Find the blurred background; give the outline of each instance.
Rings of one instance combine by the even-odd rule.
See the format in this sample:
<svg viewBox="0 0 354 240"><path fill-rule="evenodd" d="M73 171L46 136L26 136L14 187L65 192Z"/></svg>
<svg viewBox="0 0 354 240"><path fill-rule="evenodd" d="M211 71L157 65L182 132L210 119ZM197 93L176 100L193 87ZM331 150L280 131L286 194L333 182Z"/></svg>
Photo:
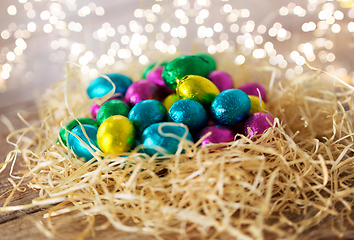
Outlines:
<svg viewBox="0 0 354 240"><path fill-rule="evenodd" d="M190 54L196 51L205 51L211 54L226 52L235 52L234 65L242 65L247 61L266 62L280 69L279 78L290 79L309 70L306 63L323 69L352 84L354 79L353 60L353 47L354 17L353 0L298 0L294 1L284 0L250 0L246 1L222 0L99 0L1 0L0 17L0 109L21 102L29 101L51 85L64 77L66 63L70 61L81 65L81 73L89 78L95 78L98 72L103 73L138 59L140 65L147 65L153 61L153 51L169 54Z"/></svg>

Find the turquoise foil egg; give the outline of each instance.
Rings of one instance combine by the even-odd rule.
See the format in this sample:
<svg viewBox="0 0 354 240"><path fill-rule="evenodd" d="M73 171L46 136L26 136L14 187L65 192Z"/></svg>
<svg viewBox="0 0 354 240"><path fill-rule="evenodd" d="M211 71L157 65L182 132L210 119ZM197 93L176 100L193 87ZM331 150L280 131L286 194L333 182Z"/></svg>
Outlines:
<svg viewBox="0 0 354 240"><path fill-rule="evenodd" d="M241 90L235 89L229 89L225 90L215 97L211 105L211 110L212 116L215 122L219 124L230 126L235 125L240 122L248 116L251 106L251 101L247 94Z"/></svg>
<svg viewBox="0 0 354 240"><path fill-rule="evenodd" d="M130 111L128 117L131 122L132 122L135 128L137 134L140 135L143 133L144 129L151 125L155 123L167 121L167 110L166 108L160 101L152 99L148 99L137 103Z"/></svg>
<svg viewBox="0 0 354 240"><path fill-rule="evenodd" d="M158 152L158 156L164 155L175 154L181 141L179 140L184 138L192 143L193 141L192 135L189 132L187 127L185 125L178 123L172 123L165 122L153 124L146 128L143 133L141 138L144 148L144 152L151 156Z"/></svg>
<svg viewBox="0 0 354 240"><path fill-rule="evenodd" d="M79 124L70 131L75 134L84 142L95 152L96 150L93 149L90 145L90 143L96 147L99 148L97 142L97 134L98 128L95 126L87 124L83 124L82 126L83 126L87 135L89 139L89 141L83 132L81 127ZM74 152L78 157L83 158L87 161L93 158L93 156L84 144L79 141L73 134L69 134L68 139L68 145Z"/></svg>
<svg viewBox="0 0 354 240"><path fill-rule="evenodd" d="M90 99L91 98L99 98L105 96L108 92L112 90L113 88L112 84L105 78L103 77L99 77L90 82L90 83L87 89L87 93ZM132 80L128 77L122 74L114 73L110 73L112 74L106 74L107 78L108 76L114 84L115 86L115 90L114 94L119 93L123 95L124 95L128 88L132 83Z"/></svg>
<svg viewBox="0 0 354 240"><path fill-rule="evenodd" d="M169 118L171 122L182 123L186 125L188 127L190 131L196 131L201 129L207 126L208 120L207 114L203 106L198 102L191 99L183 99L176 101L171 107L169 111Z"/></svg>

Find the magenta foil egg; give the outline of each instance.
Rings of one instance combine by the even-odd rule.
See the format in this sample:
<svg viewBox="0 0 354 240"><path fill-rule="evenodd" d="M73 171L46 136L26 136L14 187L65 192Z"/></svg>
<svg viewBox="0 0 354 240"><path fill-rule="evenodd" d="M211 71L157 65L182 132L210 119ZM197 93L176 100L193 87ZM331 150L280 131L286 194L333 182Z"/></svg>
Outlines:
<svg viewBox="0 0 354 240"><path fill-rule="evenodd" d="M230 142L234 140L234 135L232 131L232 130L227 127L220 125L212 125L214 126L209 126L202 129L198 136L198 140L199 139L209 132L211 132L211 135L205 138L201 143L201 145L205 145L211 143L215 143Z"/></svg>
<svg viewBox="0 0 354 240"><path fill-rule="evenodd" d="M231 76L226 72L218 70L214 70L216 71L211 72L208 77L217 87L219 90L221 92L225 90L234 88L234 84Z"/></svg>
<svg viewBox="0 0 354 240"><path fill-rule="evenodd" d="M166 96L176 92L175 91L166 86L164 81L161 75L164 67L159 67L155 69L150 71L149 72L147 76L147 80L156 84L160 90L161 94L165 95Z"/></svg>
<svg viewBox="0 0 354 240"><path fill-rule="evenodd" d="M143 100L152 99L160 100L160 96L158 86L154 83L147 80L140 80L138 81L133 83L127 90L125 97L126 102L132 105L134 105L139 102Z"/></svg>
<svg viewBox="0 0 354 240"><path fill-rule="evenodd" d="M266 102L267 100L266 91L264 87L260 84L255 82L249 82L245 84L244 84L237 89L244 91L247 95L253 95L259 97L259 94L257 90L258 88L261 95L263 101Z"/></svg>
<svg viewBox="0 0 354 240"><path fill-rule="evenodd" d="M262 134L264 131L271 127L274 122L274 119L269 114L261 112L257 112L248 117L245 122L243 128L243 134L248 137L251 138L256 135ZM254 141L260 137L256 138L253 138ZM271 123L271 124L266 120L268 119Z"/></svg>

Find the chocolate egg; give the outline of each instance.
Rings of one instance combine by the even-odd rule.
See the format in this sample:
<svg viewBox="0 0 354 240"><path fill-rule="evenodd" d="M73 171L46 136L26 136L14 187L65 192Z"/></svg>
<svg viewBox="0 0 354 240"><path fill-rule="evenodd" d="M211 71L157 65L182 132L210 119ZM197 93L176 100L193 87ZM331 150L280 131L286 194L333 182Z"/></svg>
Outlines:
<svg viewBox="0 0 354 240"><path fill-rule="evenodd" d="M202 52L201 53L197 53L194 55L199 56L200 56L207 60L208 61L209 69L210 72L216 70L217 66L217 65L216 61L212 55Z"/></svg>
<svg viewBox="0 0 354 240"><path fill-rule="evenodd" d="M138 81L133 83L128 89L125 95L125 98L126 102L132 104L130 105L134 105L143 100L152 99L160 100L159 90L157 85L154 83L147 80L140 80Z"/></svg>
<svg viewBox="0 0 354 240"><path fill-rule="evenodd" d="M102 97L106 95L107 93L113 89L113 85L105 78L103 77L99 77L90 82L90 83L87 89L87 93L90 99L91 98ZM128 88L132 83L132 80L128 77L124 75L116 73L113 73L105 75L112 81L115 86L115 92L113 93L119 93L123 95L124 95Z"/></svg>
<svg viewBox="0 0 354 240"><path fill-rule="evenodd" d="M162 77L166 85L167 86L172 89L175 90L177 86L177 81L180 80L187 75L196 75L204 77L207 77L211 71L210 69L209 62L205 58L198 56L184 56L177 58L167 64L164 68L162 73Z"/></svg>
<svg viewBox="0 0 354 240"><path fill-rule="evenodd" d="M220 92L216 86L209 80L208 79L201 76L192 75L188 75L184 77L179 81L178 80L177 92L176 92L179 98L183 99L188 98L196 101L200 103L205 107L208 108L213 100Z"/></svg>
<svg viewBox="0 0 354 240"><path fill-rule="evenodd" d="M257 112L247 118L244 124L243 129L243 134L248 137L252 139L252 136L254 141L260 137L254 137L256 135L263 134L264 131L271 127L274 122L274 121L273 117L266 113L258 112Z"/></svg>
<svg viewBox="0 0 354 240"><path fill-rule="evenodd" d="M108 118L101 124L98 130L97 135L97 140L98 144L103 152L109 154L113 154L125 152L129 150L132 146L134 141L135 135L135 130L133 125L127 117L119 115L115 115Z"/></svg>
<svg viewBox="0 0 354 240"><path fill-rule="evenodd" d="M101 105L96 104L98 103L93 103L93 104L90 109L91 114L94 119L96 119L98 111L99 111L99 109L104 103ZM111 98L109 98L106 102L113 99L117 99L121 100L123 97L123 95L119 93L114 94Z"/></svg>
<svg viewBox="0 0 354 240"><path fill-rule="evenodd" d="M142 74L142 79L146 79L150 71L154 69L157 65L158 66L158 62L154 62L152 63L143 69ZM163 62L159 64L159 65L163 67L164 66L168 63L167 62Z"/></svg>
<svg viewBox="0 0 354 240"><path fill-rule="evenodd" d="M179 101L179 96L178 98L177 94L173 93L175 94L171 94L164 99L163 102L163 103L166 108L168 112L173 103L175 103L178 99Z"/></svg>
<svg viewBox="0 0 354 240"><path fill-rule="evenodd" d="M211 72L208 77L218 88L220 92L221 92L228 89L232 89L234 88L234 84L231 76L227 73L223 71L216 70L216 71Z"/></svg>
<svg viewBox="0 0 354 240"><path fill-rule="evenodd" d="M201 130L201 131L198 136L198 139L202 138L204 135L210 132L211 132L211 135L205 138L201 143L201 145L205 145L211 143L215 143L230 142L234 140L234 136L233 132L230 128L220 125L212 125L214 126L209 126Z"/></svg>
<svg viewBox="0 0 354 240"><path fill-rule="evenodd" d="M239 87L238 88L238 89L243 91L248 95L253 95L259 97L259 96L258 89L260 93L263 101L266 102L267 102L266 90L265 89L261 84L254 82L249 82L244 84Z"/></svg>
<svg viewBox="0 0 354 240"><path fill-rule="evenodd" d="M147 76L147 80L152 82L156 84L161 92L159 93L165 96L174 93L175 91L171 89L166 86L164 80L163 80L161 75L164 67L158 67L158 68L150 70Z"/></svg>
<svg viewBox="0 0 354 240"><path fill-rule="evenodd" d="M234 125L242 121L248 114L250 110L251 106L251 101L247 94L240 90L236 89L229 89L220 93L213 101L211 105L211 111L213 118L216 123L229 126Z"/></svg>
<svg viewBox="0 0 354 240"><path fill-rule="evenodd" d="M260 100L261 99L257 96L252 95L248 95L251 101L251 108L249 113L250 115L255 113L258 112L266 112L263 110L267 110L267 108L265 102Z"/></svg>
<svg viewBox="0 0 354 240"><path fill-rule="evenodd" d="M156 123L161 122L167 121L167 111L164 105L159 101L152 99L148 99L150 100L144 100L138 103L133 107L129 113L128 118L131 121L135 128L137 135L141 135L144 129L152 124Z"/></svg>
<svg viewBox="0 0 354 240"><path fill-rule="evenodd" d="M80 125L75 126L71 131L72 134L69 134L68 141L68 145L74 152L78 157L83 158L87 161L93 158L93 157L92 153L87 149L90 148L93 152L97 152L96 151L91 145L90 147L90 143L96 147L97 148L98 148L97 139L96 135L97 135L98 128L95 126L86 124L82 124L88 138L85 135ZM78 139L79 137L85 144L84 144ZM73 134L76 134L78 138L76 138Z"/></svg>
<svg viewBox="0 0 354 240"><path fill-rule="evenodd" d="M101 106L97 114L97 122L100 124L108 118L114 115L117 115L128 116L130 108L127 105L127 104L120 100L114 99L108 101Z"/></svg>
<svg viewBox="0 0 354 240"><path fill-rule="evenodd" d="M177 101L176 101L171 107L169 111L169 118L171 122L182 123L186 125L189 129L190 131L194 131L199 130L207 126L208 121L207 114L204 108L200 103L195 101L191 99L182 99Z"/></svg>
<svg viewBox="0 0 354 240"><path fill-rule="evenodd" d="M78 122L78 121L82 124L87 124L92 125L98 127L98 123L94 120L90 118L79 118L76 120L72 120L68 125L67 123L66 128L69 132L70 131L75 127L80 124ZM62 142L66 147L67 145L67 137L68 133L62 126L59 132L59 136ZM59 138L57 142L58 144L59 142Z"/></svg>
<svg viewBox="0 0 354 240"><path fill-rule="evenodd" d="M143 133L141 138L144 148L144 152L151 156L158 152L158 155L175 154L182 139L188 140L189 142L193 142L192 136L189 132L187 127L185 125L178 123L172 123L165 122L153 124L146 128Z"/></svg>

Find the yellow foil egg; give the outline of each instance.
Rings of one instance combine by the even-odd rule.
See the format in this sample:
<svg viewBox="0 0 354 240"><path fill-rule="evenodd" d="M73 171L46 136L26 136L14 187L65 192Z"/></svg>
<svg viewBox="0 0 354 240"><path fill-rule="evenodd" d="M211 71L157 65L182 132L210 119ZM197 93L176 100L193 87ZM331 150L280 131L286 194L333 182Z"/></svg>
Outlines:
<svg viewBox="0 0 354 240"><path fill-rule="evenodd" d="M178 99L179 101L179 96L178 98L177 94L173 93L174 94L171 94L164 99L163 102L163 104L166 108L168 112L170 108Z"/></svg>
<svg viewBox="0 0 354 240"><path fill-rule="evenodd" d="M208 79L200 76L194 75L188 75L184 77L177 83L177 88L176 92L178 97L182 99L188 98L196 101L202 104L203 106L208 107L210 106L212 101L220 92L214 83L213 83Z"/></svg>
<svg viewBox="0 0 354 240"><path fill-rule="evenodd" d="M249 99L250 97L251 103L251 108L249 114L249 115L254 114L256 112L266 112L263 110L267 110L267 109L266 105L264 101L262 101L262 106L260 105L260 101L259 97L252 95L248 95Z"/></svg>
<svg viewBox="0 0 354 240"><path fill-rule="evenodd" d="M104 153L111 154L119 153L127 151L132 147L135 135L135 130L133 125L130 120L126 117L119 115L115 115L106 119L100 126L97 133L97 141L100 148Z"/></svg>

